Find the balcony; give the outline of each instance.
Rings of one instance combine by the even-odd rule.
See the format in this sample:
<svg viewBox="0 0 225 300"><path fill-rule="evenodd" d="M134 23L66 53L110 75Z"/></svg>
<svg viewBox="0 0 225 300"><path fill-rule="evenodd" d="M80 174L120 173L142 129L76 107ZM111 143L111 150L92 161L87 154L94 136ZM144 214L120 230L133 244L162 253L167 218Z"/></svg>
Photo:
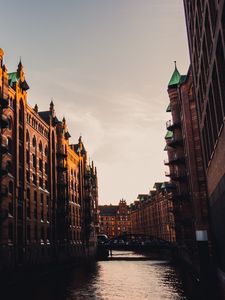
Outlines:
<svg viewBox="0 0 225 300"><path fill-rule="evenodd" d="M1 128L7 128L9 123L8 118L6 115L2 114L0 118L1 118L0 121L1 121L0 124Z"/></svg>
<svg viewBox="0 0 225 300"><path fill-rule="evenodd" d="M181 138L177 138L173 137L167 140L167 145L174 148L178 146L182 146L183 144L183 139Z"/></svg>
<svg viewBox="0 0 225 300"><path fill-rule="evenodd" d="M0 98L0 104L2 108L3 109L7 108L9 104L9 99Z"/></svg>
<svg viewBox="0 0 225 300"><path fill-rule="evenodd" d="M8 152L8 141L7 137L6 137L3 135L1 135L1 140L0 149L3 155L4 154Z"/></svg>
<svg viewBox="0 0 225 300"><path fill-rule="evenodd" d="M187 177L185 172L170 172L166 171L165 174L165 176L169 177L174 181L182 181L186 180Z"/></svg>
<svg viewBox="0 0 225 300"><path fill-rule="evenodd" d="M182 156L173 155L175 156L169 159L165 159L164 161L164 165L174 165L185 164L185 158ZM169 176L170 176L170 175L168 172L164 175Z"/></svg>
<svg viewBox="0 0 225 300"><path fill-rule="evenodd" d="M172 131L176 128L180 127L181 125L181 123L179 122L173 122L172 120L168 120L166 123L166 126L167 130Z"/></svg>
<svg viewBox="0 0 225 300"><path fill-rule="evenodd" d="M164 165L169 165L170 164L168 159L165 159L164 161ZM166 174L166 176L167 176L167 175Z"/></svg>
<svg viewBox="0 0 225 300"><path fill-rule="evenodd" d="M166 184L166 190L168 191L177 189L176 188L176 184L170 182Z"/></svg>

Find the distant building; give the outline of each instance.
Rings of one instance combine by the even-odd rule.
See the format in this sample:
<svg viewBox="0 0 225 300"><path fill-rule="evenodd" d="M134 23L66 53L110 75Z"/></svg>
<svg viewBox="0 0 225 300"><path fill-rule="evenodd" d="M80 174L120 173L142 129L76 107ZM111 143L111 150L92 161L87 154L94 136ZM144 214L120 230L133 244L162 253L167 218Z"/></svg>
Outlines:
<svg viewBox="0 0 225 300"><path fill-rule="evenodd" d="M125 234L130 234L131 232L131 227L130 210L129 206L126 204L126 200L121 199L118 205L99 205L99 214L100 232L101 234L105 234L109 236L111 238Z"/></svg>
<svg viewBox="0 0 225 300"><path fill-rule="evenodd" d="M145 235L165 240L171 242L175 242L176 240L174 219L173 212L173 205L171 195L171 188L169 183L165 182L159 182L154 185L155 189L150 191L149 194L144 194L138 195L138 200L134 201L131 205L131 233L134 234Z"/></svg>
<svg viewBox="0 0 225 300"><path fill-rule="evenodd" d="M9 268L13 269L19 265L30 265L67 259L69 257L75 257L84 256L96 242L96 233L98 229L98 194L97 171L93 164L89 165L87 161L87 153L80 136L78 144L70 144L70 137L65 118L61 122L56 115L53 102L51 102L48 111L39 111L37 104L33 109L27 102L27 91L29 87L26 81L23 66L20 61L16 72L8 73L3 61L3 52L0 48L0 193L0 270Z"/></svg>
<svg viewBox="0 0 225 300"><path fill-rule="evenodd" d="M213 244L213 251L217 265L223 272L219 272L225 277L225 207L224 203L225 199L225 157L224 153L225 145L225 78L224 74L225 66L225 5L224 1L210 0L196 1L184 0L185 12L191 62L193 73L194 84L200 129L200 134L203 148L204 166L206 174L208 190L210 215L211 219Z"/></svg>

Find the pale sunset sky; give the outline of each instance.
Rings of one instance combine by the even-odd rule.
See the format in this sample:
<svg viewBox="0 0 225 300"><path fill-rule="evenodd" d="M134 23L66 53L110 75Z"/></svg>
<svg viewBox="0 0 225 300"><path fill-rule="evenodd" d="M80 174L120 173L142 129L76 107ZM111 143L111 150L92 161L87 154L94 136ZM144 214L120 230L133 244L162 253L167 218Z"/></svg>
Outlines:
<svg viewBox="0 0 225 300"><path fill-rule="evenodd" d="M168 104L167 85L174 69L174 59L181 74L188 72L189 58L183 4L182 0L41 0L1 0L1 12L0 23L1 33L0 46L5 52L4 62L10 72L16 70L21 55L24 67L26 79L30 87L28 94L28 102L32 107L37 103L40 111L48 109L52 97L58 118L66 117L71 136L70 143L76 143L81 133L90 158L95 161L98 171L100 204L116 204L123 197L128 203L133 202L139 193L148 193L156 181L166 181L164 174L166 169L163 163L166 154L163 150L165 145L166 121L172 117L165 111Z"/></svg>

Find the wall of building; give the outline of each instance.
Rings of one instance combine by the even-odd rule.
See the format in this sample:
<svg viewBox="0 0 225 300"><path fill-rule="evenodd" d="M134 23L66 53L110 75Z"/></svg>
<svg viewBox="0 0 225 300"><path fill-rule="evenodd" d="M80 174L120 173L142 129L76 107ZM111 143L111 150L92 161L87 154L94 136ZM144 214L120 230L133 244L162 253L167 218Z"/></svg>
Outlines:
<svg viewBox="0 0 225 300"><path fill-rule="evenodd" d="M209 198L210 216L212 228L213 246L214 256L217 261L218 266L225 272L225 252L224 233L225 223L224 219L225 213L224 196L225 192L224 183L225 170L224 145L225 137L224 125L225 107L225 79L224 75L225 61L225 7L224 1L207 0L196 2L185 0L184 3L190 54L193 73L194 83L200 128L200 134L203 148L204 164L206 174Z"/></svg>
<svg viewBox="0 0 225 300"><path fill-rule="evenodd" d="M16 72L8 74L6 69L2 62L4 51L0 50L0 110L1 126L0 143L1 147L0 164L0 193L1 197L0 208L0 269L12 269L20 265L31 265L68 259L70 257L78 257L93 253L96 243L96 232L98 228L98 192L97 171L93 164L89 166L87 162L87 153L80 137L78 144L70 145L69 141L70 137L65 119L59 121L55 115L54 105L51 101L49 111L39 111L37 105L32 109L27 102L27 91L29 87L25 79L23 66L20 61Z"/></svg>

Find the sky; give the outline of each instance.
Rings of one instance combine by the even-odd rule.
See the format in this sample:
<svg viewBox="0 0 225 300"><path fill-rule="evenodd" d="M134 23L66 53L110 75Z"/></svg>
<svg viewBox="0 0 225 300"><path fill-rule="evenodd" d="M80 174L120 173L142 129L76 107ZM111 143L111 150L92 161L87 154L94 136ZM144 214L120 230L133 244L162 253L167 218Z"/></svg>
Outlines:
<svg viewBox="0 0 225 300"><path fill-rule="evenodd" d="M40 111L48 109L51 99L53 99L58 118L65 116L71 136L70 142L75 144L81 134L90 159L94 161L98 171L99 189L99 204L117 204L122 197L129 203L133 202L139 194L147 193L152 189L155 182L166 180L163 161L166 157L164 137L166 133L165 122L171 118L169 114L165 112L168 105L167 85L174 69L174 59L181 74L186 74L189 66L189 58L183 4L182 0L19 0L0 0L1 5L0 22L1 33L0 46L5 52L4 62L10 72L15 71L21 55L26 79L30 87L28 94L28 102L32 107L37 103Z"/></svg>

